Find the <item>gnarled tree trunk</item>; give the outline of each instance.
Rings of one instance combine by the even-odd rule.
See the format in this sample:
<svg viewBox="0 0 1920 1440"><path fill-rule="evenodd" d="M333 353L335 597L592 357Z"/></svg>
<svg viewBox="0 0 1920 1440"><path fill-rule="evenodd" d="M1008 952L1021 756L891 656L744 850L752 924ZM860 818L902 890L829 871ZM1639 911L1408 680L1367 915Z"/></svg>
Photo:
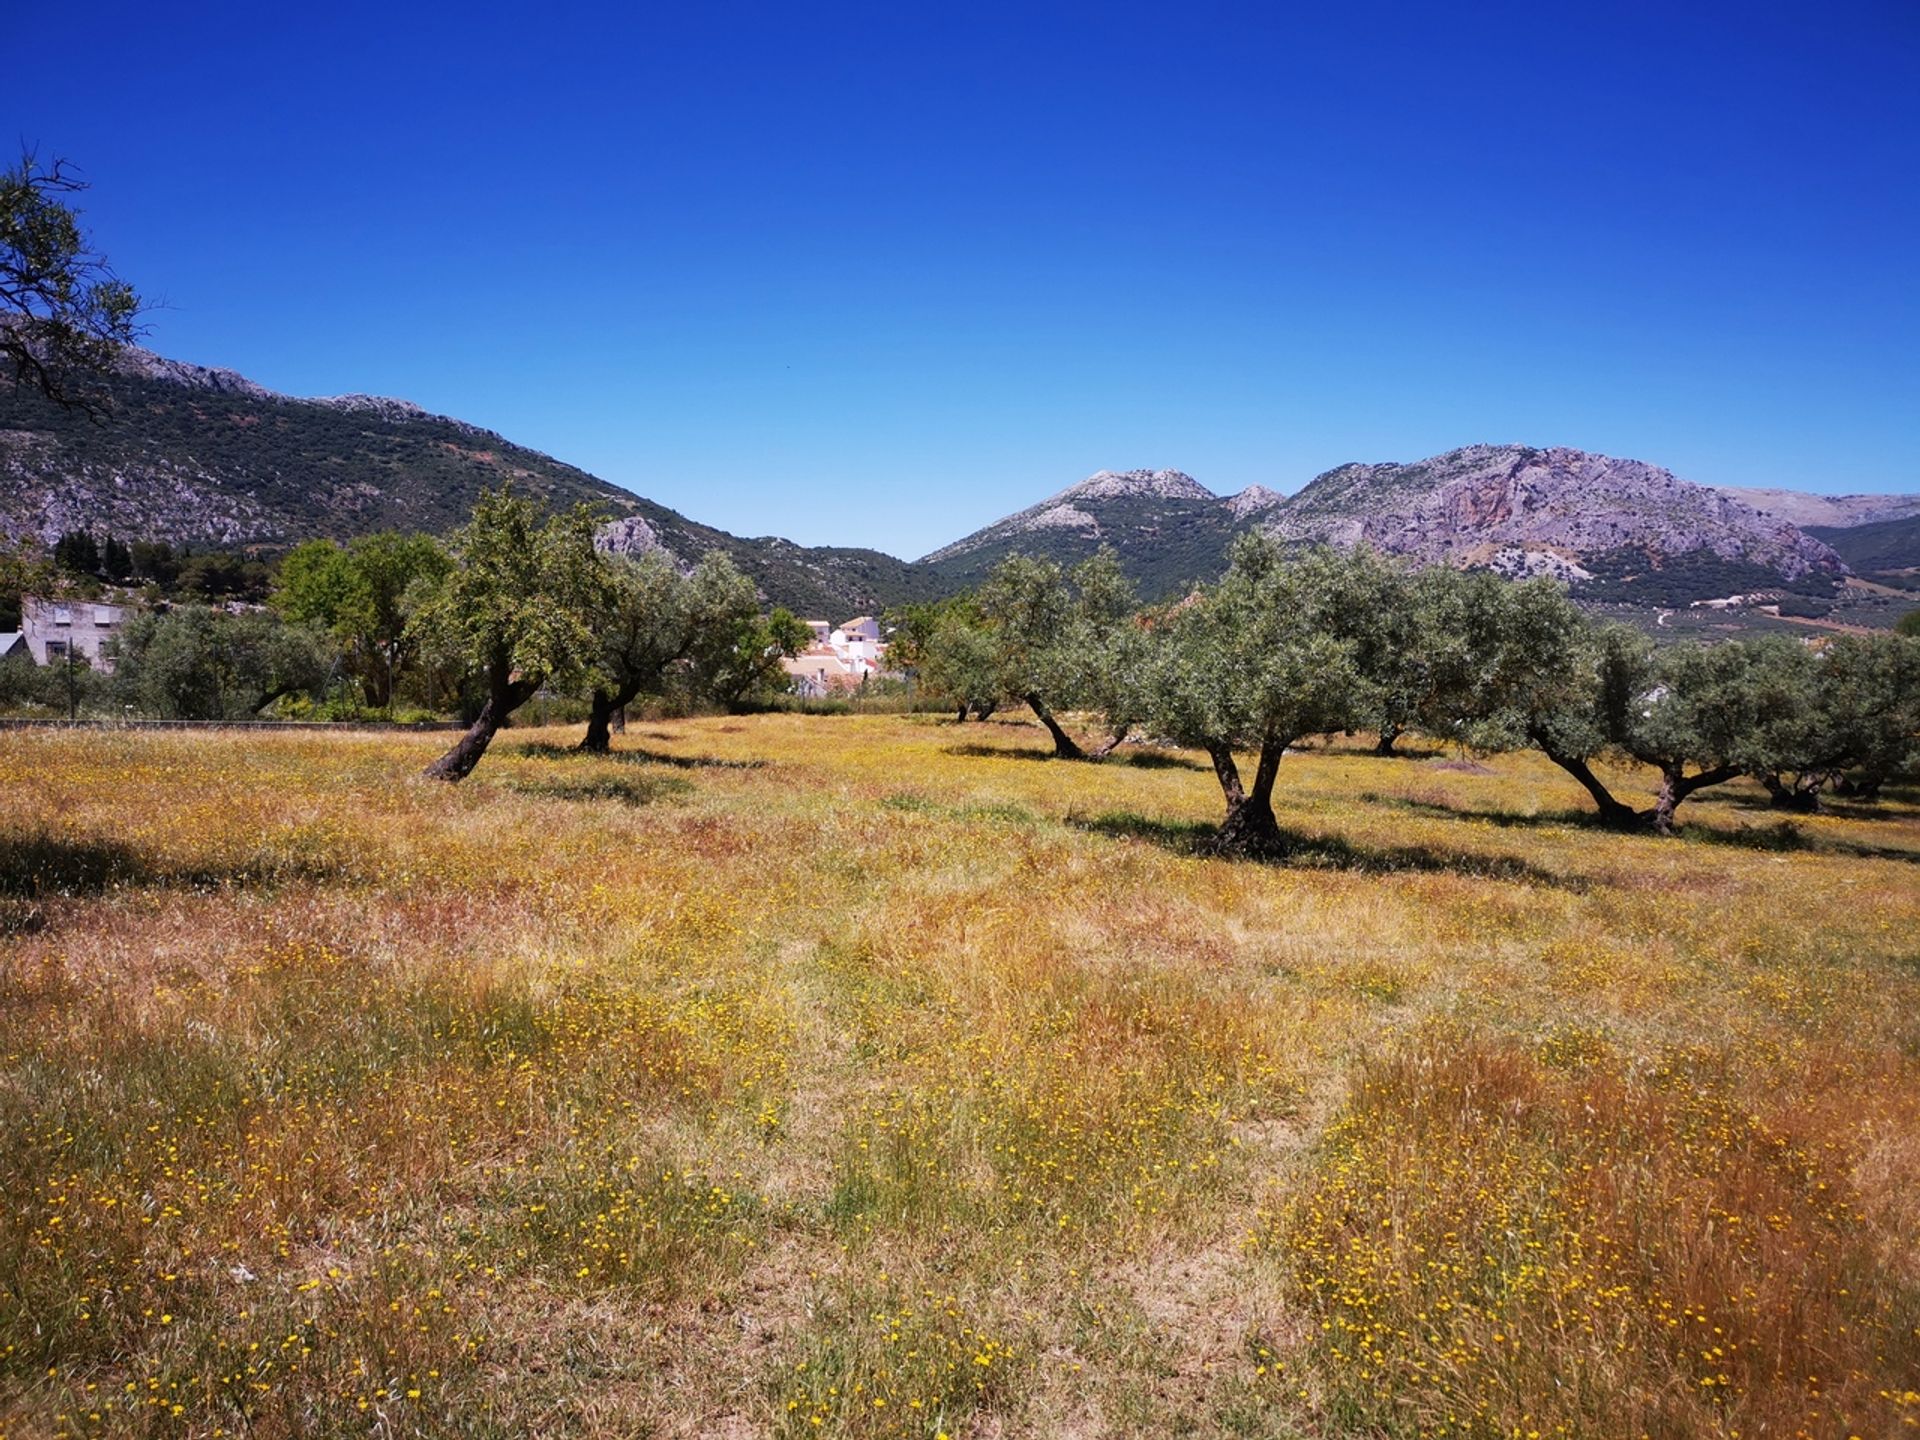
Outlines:
<svg viewBox="0 0 1920 1440"><path fill-rule="evenodd" d="M610 754L610 735L614 728L624 729L624 719L620 719L616 727L616 717L622 716L625 708L638 694L641 687L635 683L612 692L596 689L592 695L589 719L586 733L578 748L583 752L595 754Z"/></svg>
<svg viewBox="0 0 1920 1440"><path fill-rule="evenodd" d="M1102 759L1110 754L1130 736L1132 726L1120 726L1113 729L1108 739L1091 752L1091 758Z"/></svg>
<svg viewBox="0 0 1920 1440"><path fill-rule="evenodd" d="M1053 738L1056 758L1079 760L1086 758L1085 752L1060 725L1048 706L1036 693L1025 697L1030 707Z"/></svg>
<svg viewBox="0 0 1920 1440"><path fill-rule="evenodd" d="M1734 778L1741 772L1734 766L1719 766L1690 776L1684 775L1684 764L1661 764L1662 780L1651 816L1653 830L1662 835L1672 835L1674 828L1674 814L1680 804L1696 791Z"/></svg>
<svg viewBox="0 0 1920 1440"><path fill-rule="evenodd" d="M503 664L490 672L488 696L473 724L450 749L424 770L424 775L452 783L462 780L477 766L498 730L507 722L508 717L538 690L537 682L530 679L509 679Z"/></svg>
<svg viewBox="0 0 1920 1440"><path fill-rule="evenodd" d="M1284 856L1288 847L1272 808L1271 797L1278 767L1288 741L1270 736L1261 745L1252 788L1245 788L1230 746L1209 746L1209 754L1226 801L1226 813L1212 846L1215 853L1225 856L1260 859Z"/></svg>
<svg viewBox="0 0 1920 1440"><path fill-rule="evenodd" d="M1614 797L1604 784L1594 773L1584 757L1567 755L1541 745L1542 752L1551 761L1581 783L1591 796L1603 824L1627 829L1648 819L1648 812L1641 812Z"/></svg>
<svg viewBox="0 0 1920 1440"><path fill-rule="evenodd" d="M1801 813L1816 813L1819 807L1819 786L1827 780L1826 776L1798 776L1791 785L1779 773L1761 773L1756 777L1767 791L1771 808Z"/></svg>
<svg viewBox="0 0 1920 1440"><path fill-rule="evenodd" d="M1378 733L1374 754L1381 757L1390 757L1396 755L1395 744L1402 732L1401 726L1390 721L1383 724Z"/></svg>

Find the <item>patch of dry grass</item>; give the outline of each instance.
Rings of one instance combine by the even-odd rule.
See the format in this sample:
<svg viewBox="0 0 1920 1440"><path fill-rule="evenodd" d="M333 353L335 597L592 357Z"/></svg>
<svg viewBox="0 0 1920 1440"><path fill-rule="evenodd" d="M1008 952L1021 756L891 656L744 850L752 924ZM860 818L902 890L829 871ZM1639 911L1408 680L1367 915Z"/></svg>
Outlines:
<svg viewBox="0 0 1920 1440"><path fill-rule="evenodd" d="M1196 853L1219 803L1210 776L1175 754L1091 766L1044 762L1037 728L896 717L769 717L656 725L608 760L567 755L562 732L509 735L458 790L417 780L431 736L15 733L0 739L0 1400L0 1435L1502 1435L1893 1435L1917 1428L1920 1384L1920 821L1910 804L1778 822L1743 786L1706 796L1675 843L1593 830L1559 773L1527 756L1464 768L1321 747L1285 761L1280 800L1298 863L1238 866Z"/></svg>

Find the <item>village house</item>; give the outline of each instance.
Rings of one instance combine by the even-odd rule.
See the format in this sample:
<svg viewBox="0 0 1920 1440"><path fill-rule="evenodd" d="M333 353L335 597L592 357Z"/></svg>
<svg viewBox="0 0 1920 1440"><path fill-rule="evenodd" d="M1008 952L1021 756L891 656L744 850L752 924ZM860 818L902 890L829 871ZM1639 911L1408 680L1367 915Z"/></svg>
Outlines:
<svg viewBox="0 0 1920 1440"><path fill-rule="evenodd" d="M886 648L877 618L862 615L835 627L822 620L805 620L814 637L813 643L797 655L782 662L795 694L817 697L855 690L871 676L883 674Z"/></svg>
<svg viewBox="0 0 1920 1440"><path fill-rule="evenodd" d="M127 606L75 600L52 600L30 596L22 597L22 637L36 665L66 665L69 655L99 670L111 672L112 658L105 650L106 642L118 633L132 613Z"/></svg>

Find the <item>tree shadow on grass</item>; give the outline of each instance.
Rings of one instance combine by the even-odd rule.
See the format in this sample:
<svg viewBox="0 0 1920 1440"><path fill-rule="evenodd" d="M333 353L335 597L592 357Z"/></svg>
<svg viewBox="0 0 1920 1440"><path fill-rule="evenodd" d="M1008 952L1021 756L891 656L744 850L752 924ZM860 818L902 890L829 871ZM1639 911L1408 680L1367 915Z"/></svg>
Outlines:
<svg viewBox="0 0 1920 1440"><path fill-rule="evenodd" d="M977 743L965 743L943 747L941 753L958 757L1012 760L1023 761L1052 761L1058 758L1052 748L1040 749L1011 749Z"/></svg>
<svg viewBox="0 0 1920 1440"><path fill-rule="evenodd" d="M1208 767L1186 756L1157 749L1118 749L1103 756L1088 755L1080 762L1058 756L1053 749L1012 749L977 743L965 743L943 747L942 753L954 757L1034 761L1061 761L1065 763L1088 763L1113 765L1142 769L1181 769L1205 771Z"/></svg>
<svg viewBox="0 0 1920 1440"><path fill-rule="evenodd" d="M346 871L337 861L325 855L260 853L235 864L203 865L154 865L124 843L108 839L63 837L40 832L0 834L0 899L31 901L52 898L89 898L120 888L149 887L207 890L296 882L324 882L340 879Z"/></svg>
<svg viewBox="0 0 1920 1440"><path fill-rule="evenodd" d="M1678 811L1675 836L1662 837L1647 826L1620 827L1607 824L1594 811L1577 809L1525 813L1451 806L1414 798L1362 792L1359 800L1444 818L1477 821L1503 828L1567 827L1664 844L1693 841L1725 847L1775 853L1840 854L1859 858L1884 859L1920 864L1920 850L1812 837L1795 820L1784 818L1769 826L1747 825L1732 829L1686 822L1687 810ZM1768 807L1729 806L1764 810ZM1706 802L1725 804L1724 800Z"/></svg>
<svg viewBox="0 0 1920 1440"><path fill-rule="evenodd" d="M1104 762L1139 769L1183 769L1193 771L1207 771L1209 766L1189 756L1162 749L1123 749L1113 751Z"/></svg>
<svg viewBox="0 0 1920 1440"><path fill-rule="evenodd" d="M1446 851L1424 846L1362 847L1338 837L1283 831L1285 853L1270 861L1247 861L1289 868L1334 870L1383 875L1403 873L1445 873L1580 892L1590 888L1585 878L1554 873L1513 857ZM1131 812L1107 812L1092 816L1069 815L1065 821L1070 827L1115 838L1144 840L1185 856L1211 856L1219 827L1205 822L1158 820Z"/></svg>
<svg viewBox="0 0 1920 1440"><path fill-rule="evenodd" d="M516 793L542 798L575 801L613 800L633 807L689 793L694 789L692 782L678 776L667 775L586 773L588 774L562 774L531 780L509 779L499 782L503 787Z"/></svg>
<svg viewBox="0 0 1920 1440"><path fill-rule="evenodd" d="M710 757L683 757L637 748L617 748L605 754L596 754L573 747L534 742L513 748L512 753L526 758L555 761L576 760L665 766L683 769L710 769L755 770L768 768L768 761L761 759L740 760Z"/></svg>

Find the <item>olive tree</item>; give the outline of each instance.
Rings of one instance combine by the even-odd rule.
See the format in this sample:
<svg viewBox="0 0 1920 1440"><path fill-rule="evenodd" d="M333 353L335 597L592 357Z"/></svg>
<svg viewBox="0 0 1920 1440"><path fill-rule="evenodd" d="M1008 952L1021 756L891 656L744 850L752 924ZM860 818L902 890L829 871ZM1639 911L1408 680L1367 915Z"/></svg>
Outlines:
<svg viewBox="0 0 1920 1440"><path fill-rule="evenodd" d="M1287 848L1271 805L1281 759L1291 745L1312 734L1355 728L1374 712L1380 698L1379 674L1384 638L1380 620L1405 578L1365 549L1342 552L1321 548L1289 561L1271 539L1253 533L1236 541L1223 579L1155 618L1144 706L1151 725L1163 735L1207 751L1225 800L1226 814L1215 843L1222 854L1276 856ZM1251 785L1242 777L1235 751L1253 751L1255 764Z"/></svg>
<svg viewBox="0 0 1920 1440"><path fill-rule="evenodd" d="M970 596L932 608L924 634L915 636L910 659L918 687L932 695L946 699L956 710L957 720L964 723L970 716L985 721L1005 699L997 640ZM889 651L889 660L898 658L898 642Z"/></svg>
<svg viewBox="0 0 1920 1440"><path fill-rule="evenodd" d="M766 700L786 689L789 683L782 661L798 654L814 639L810 628L783 606L761 615L754 585L727 559L717 553L708 557L694 577L696 586L704 585L705 594L689 597L704 619L694 626L687 662L687 674L697 696L731 710Z"/></svg>
<svg viewBox="0 0 1920 1440"><path fill-rule="evenodd" d="M1793 707L1772 722L1778 732L1750 773L1765 787L1775 807L1805 811L1817 809L1819 793L1830 787L1872 799L1887 779L1920 761L1920 640L1885 633L1835 636L1816 649L1786 641L1793 653L1783 656L1784 682L1795 685Z"/></svg>
<svg viewBox="0 0 1920 1440"><path fill-rule="evenodd" d="M594 547L595 518L585 505L545 519L532 501L506 487L482 493L469 522L453 537L451 568L408 622L408 635L458 661L482 679L485 696L472 726L424 773L454 783L471 773L509 716L546 685L566 687L592 675L599 654L590 621L606 611L607 570Z"/></svg>
<svg viewBox="0 0 1920 1440"><path fill-rule="evenodd" d="M1012 555L998 565L980 590L977 603L995 648L995 690L1027 704L1052 738L1057 758L1083 759L1089 756L1059 722L1059 712L1072 708L1098 709L1106 713L1112 738L1095 753L1110 752L1137 717L1139 687L1130 677L1140 668L1133 639L1135 598L1112 551L1105 548L1069 573L1052 560Z"/></svg>
<svg viewBox="0 0 1920 1440"><path fill-rule="evenodd" d="M113 691L142 715L166 719L227 720L251 718L283 696L300 693L319 694L333 673L337 656L327 633L315 626L287 622L265 611L234 612L194 605L135 615L113 641Z"/></svg>
<svg viewBox="0 0 1920 1440"><path fill-rule="evenodd" d="M711 552L690 575L683 575L658 550L636 560L618 556L608 557L610 575L604 611L594 618L599 652L587 731L580 749L600 754L610 750L613 716L643 694L661 693L675 667L692 668L697 657L706 663L700 677L709 683L716 672L731 684L735 671L731 652L743 633L760 623L758 601L752 582L721 552ZM764 653L756 665L744 667L749 678L764 681L768 674ZM785 625L774 658L790 652L795 636Z"/></svg>

